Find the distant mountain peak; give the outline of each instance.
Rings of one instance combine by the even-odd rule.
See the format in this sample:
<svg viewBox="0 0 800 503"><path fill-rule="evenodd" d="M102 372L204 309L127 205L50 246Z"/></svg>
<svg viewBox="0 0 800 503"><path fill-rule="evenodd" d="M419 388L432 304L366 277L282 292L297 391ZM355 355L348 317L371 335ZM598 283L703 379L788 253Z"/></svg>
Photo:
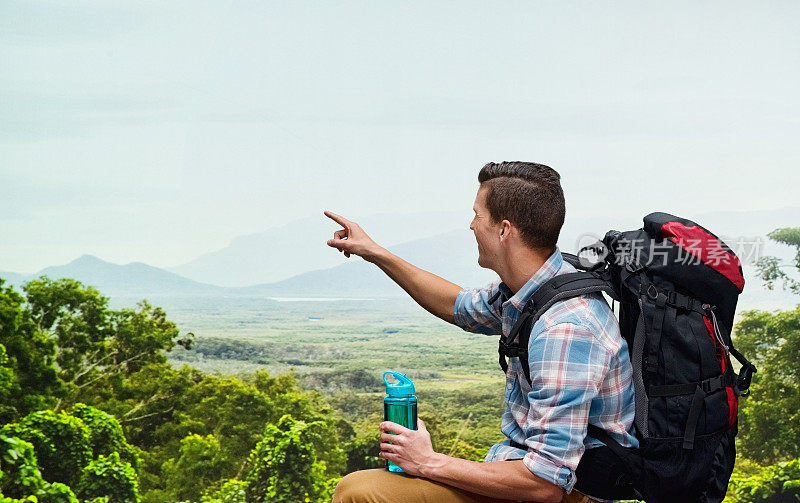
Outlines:
<svg viewBox="0 0 800 503"><path fill-rule="evenodd" d="M69 261L69 265L90 264L109 264L105 261L96 256L89 254L84 254L70 262Z"/></svg>

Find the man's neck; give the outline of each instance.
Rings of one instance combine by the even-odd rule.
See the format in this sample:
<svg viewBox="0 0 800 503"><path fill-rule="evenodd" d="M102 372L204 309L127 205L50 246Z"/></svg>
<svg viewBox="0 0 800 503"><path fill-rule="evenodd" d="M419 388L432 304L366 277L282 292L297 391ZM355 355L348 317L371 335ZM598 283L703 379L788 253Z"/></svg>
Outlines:
<svg viewBox="0 0 800 503"><path fill-rule="evenodd" d="M509 288L514 296L544 264L555 250L548 253L541 253L527 249L520 249L515 252L511 252L505 262L497 272L501 279Z"/></svg>

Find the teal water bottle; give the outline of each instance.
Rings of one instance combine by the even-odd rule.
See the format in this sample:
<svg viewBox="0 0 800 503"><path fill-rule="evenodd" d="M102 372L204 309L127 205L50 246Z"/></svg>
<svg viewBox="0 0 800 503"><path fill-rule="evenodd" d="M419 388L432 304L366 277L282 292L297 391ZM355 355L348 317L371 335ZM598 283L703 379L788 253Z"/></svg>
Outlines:
<svg viewBox="0 0 800 503"><path fill-rule="evenodd" d="M401 425L413 430L417 430L417 398L414 394L415 390L413 382L407 377L400 373L392 371L388 371L383 374L383 379L386 384L386 395L384 399L384 420L393 422ZM385 465L387 470L393 472L403 472L403 470L394 463L387 459ZM386 379L387 374L393 375L398 381L398 383L389 383Z"/></svg>

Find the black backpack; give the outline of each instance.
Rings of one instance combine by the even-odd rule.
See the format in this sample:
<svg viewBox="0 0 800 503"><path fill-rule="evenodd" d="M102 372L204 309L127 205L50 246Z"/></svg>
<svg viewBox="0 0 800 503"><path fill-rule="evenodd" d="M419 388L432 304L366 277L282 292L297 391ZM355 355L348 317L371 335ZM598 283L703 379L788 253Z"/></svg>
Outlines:
<svg viewBox="0 0 800 503"><path fill-rule="evenodd" d="M582 249L577 255L562 254L578 271L555 276L535 290L509 334L500 338L499 359L504 372L507 368L506 357L518 357L526 377L531 383L527 351L532 324L557 301L594 292L604 292L619 303L620 332L627 342L633 370L635 406L635 432L640 448L623 447L597 426L588 424L588 434L606 445L586 450L577 467L575 488L585 494L606 499L640 499L650 503L673 502L722 502L734 464L737 427L738 397L747 394L755 367L734 349L730 335L738 296L744 285L740 262L731 249L719 238L694 222L664 213L651 213L645 217L643 229L625 232L609 231L599 243ZM733 355L743 366L738 376L733 372L729 355ZM587 260L586 254L595 256L593 261Z"/></svg>

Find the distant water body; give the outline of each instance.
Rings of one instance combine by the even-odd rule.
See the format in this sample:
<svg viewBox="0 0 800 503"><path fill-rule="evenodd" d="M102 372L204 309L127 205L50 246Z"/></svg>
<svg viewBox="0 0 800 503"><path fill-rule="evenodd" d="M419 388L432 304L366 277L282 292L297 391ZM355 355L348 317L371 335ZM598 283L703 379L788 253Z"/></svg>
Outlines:
<svg viewBox="0 0 800 503"><path fill-rule="evenodd" d="M329 298L325 297L315 298L293 297L267 297L267 299L282 302L317 302L340 301L370 301L376 299L370 298Z"/></svg>

